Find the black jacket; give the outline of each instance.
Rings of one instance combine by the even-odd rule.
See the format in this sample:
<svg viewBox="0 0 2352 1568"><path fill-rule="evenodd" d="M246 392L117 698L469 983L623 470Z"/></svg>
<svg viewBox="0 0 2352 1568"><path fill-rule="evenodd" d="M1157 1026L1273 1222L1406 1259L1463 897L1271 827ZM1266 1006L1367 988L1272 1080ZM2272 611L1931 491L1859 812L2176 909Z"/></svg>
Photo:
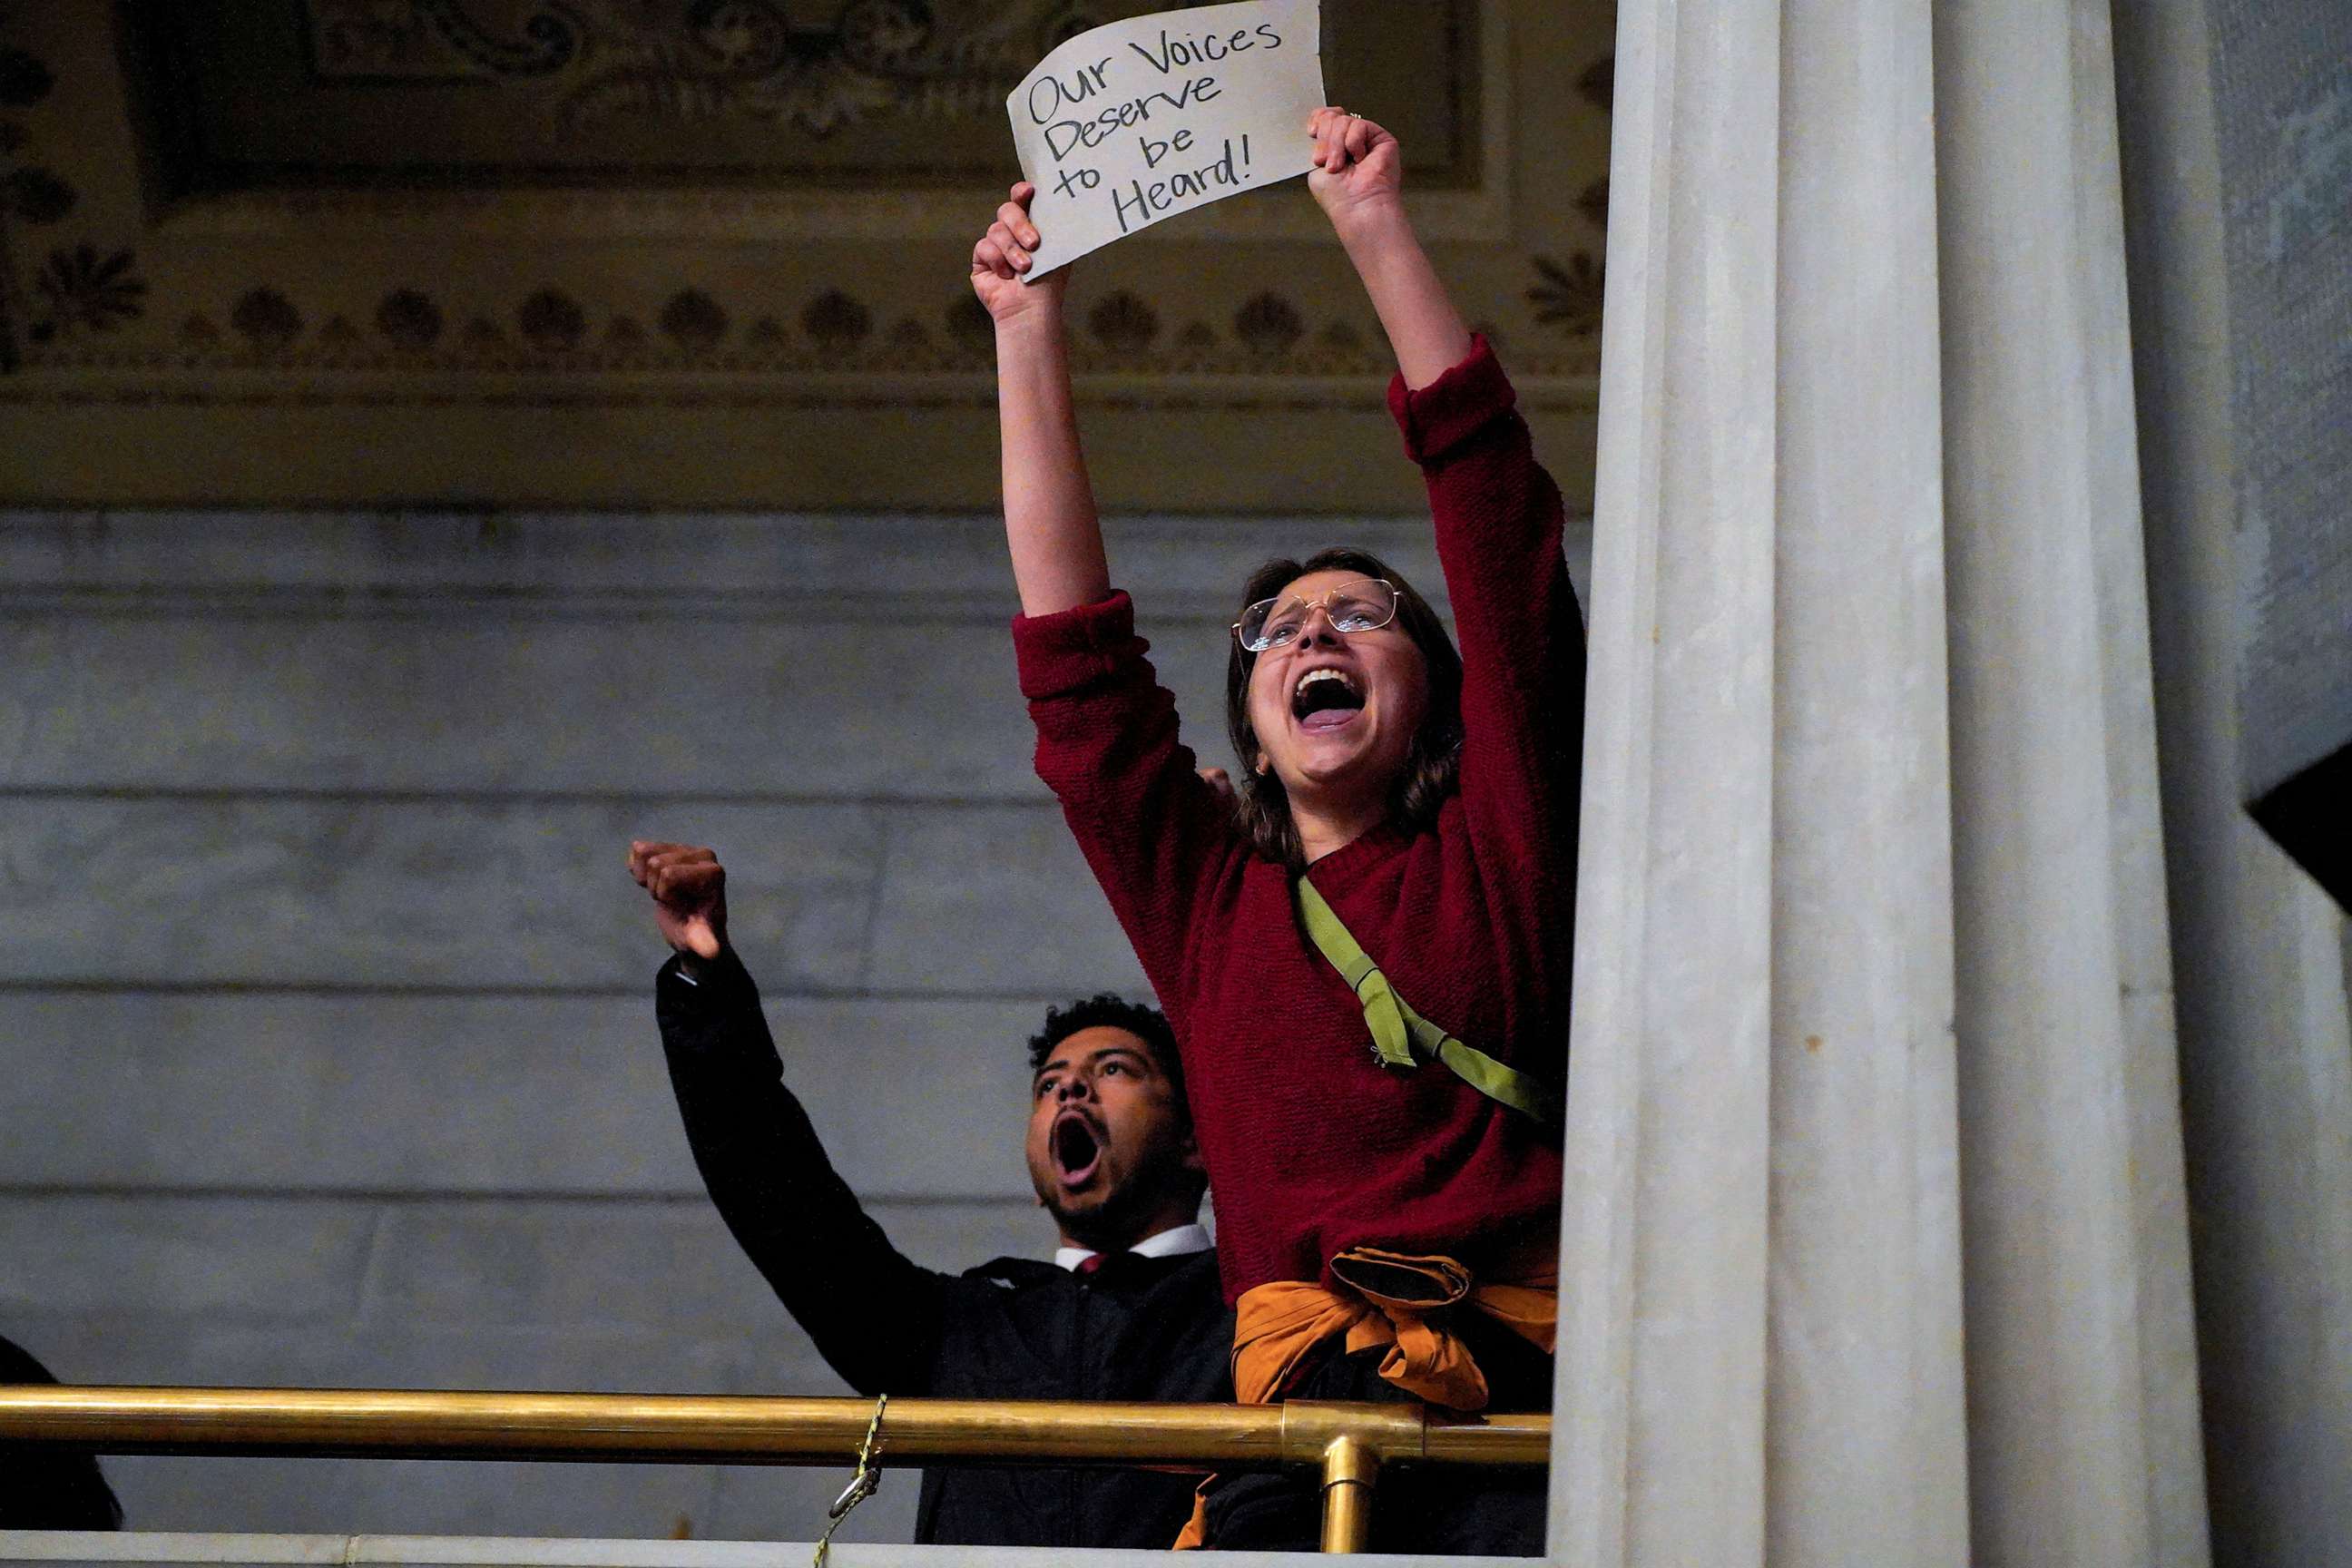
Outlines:
<svg viewBox="0 0 2352 1568"><path fill-rule="evenodd" d="M668 1066L696 1162L723 1220L830 1365L860 1394L951 1398L1231 1402L1232 1311L1223 1305L1214 1251L1161 1259L1120 1255L1087 1278L1048 1263L1003 1258L956 1277L920 1268L898 1253L830 1165L804 1110L786 1088L752 981L730 954L690 984L672 960L656 979L657 1012ZM1075 1547L1168 1547L1192 1511L1192 1478L1112 1468L951 1468L925 1473L915 1536L921 1542Z"/></svg>
<svg viewBox="0 0 2352 1568"><path fill-rule="evenodd" d="M113 1531L121 1528L123 1512L89 1450L23 1444L0 1444L0 1530ZM0 1384L55 1385L57 1378L26 1351L0 1337Z"/></svg>

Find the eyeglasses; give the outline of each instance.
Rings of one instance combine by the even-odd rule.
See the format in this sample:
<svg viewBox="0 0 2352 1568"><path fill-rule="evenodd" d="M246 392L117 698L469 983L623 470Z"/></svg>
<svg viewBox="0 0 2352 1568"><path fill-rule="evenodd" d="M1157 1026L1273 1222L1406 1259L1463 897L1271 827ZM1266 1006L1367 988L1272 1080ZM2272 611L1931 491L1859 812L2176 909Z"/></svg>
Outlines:
<svg viewBox="0 0 2352 1568"><path fill-rule="evenodd" d="M1344 635L1368 631L1390 625L1396 613L1397 590L1386 580L1367 578L1344 583L1312 599L1300 596L1266 598L1249 605L1233 628L1243 648L1253 655L1289 644L1301 634L1309 612L1321 608L1333 629Z"/></svg>

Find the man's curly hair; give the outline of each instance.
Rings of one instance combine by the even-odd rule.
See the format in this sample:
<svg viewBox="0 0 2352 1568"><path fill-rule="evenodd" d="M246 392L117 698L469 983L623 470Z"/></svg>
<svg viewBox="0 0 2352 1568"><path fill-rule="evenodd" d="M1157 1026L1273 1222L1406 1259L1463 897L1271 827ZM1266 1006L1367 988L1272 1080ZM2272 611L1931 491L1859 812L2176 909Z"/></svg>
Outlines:
<svg viewBox="0 0 2352 1568"><path fill-rule="evenodd" d="M1146 1043L1157 1065L1174 1089L1178 1106L1189 1116L1182 1064L1172 1028L1162 1013L1147 1005L1129 1001L1114 993L1106 992L1048 1009L1042 1029L1029 1040L1029 1060L1033 1075L1041 1070L1054 1049L1073 1034L1090 1027L1111 1026L1133 1034Z"/></svg>

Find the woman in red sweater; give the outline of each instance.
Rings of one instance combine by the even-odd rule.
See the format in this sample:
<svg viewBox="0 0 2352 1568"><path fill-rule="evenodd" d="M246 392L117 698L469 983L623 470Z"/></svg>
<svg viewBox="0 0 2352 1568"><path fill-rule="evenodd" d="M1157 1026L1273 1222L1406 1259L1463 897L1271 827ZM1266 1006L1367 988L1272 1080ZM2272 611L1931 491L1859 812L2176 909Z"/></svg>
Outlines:
<svg viewBox="0 0 2352 1568"><path fill-rule="evenodd" d="M1317 112L1311 189L1356 268L1400 362L1389 397L1409 456L1423 468L1461 649L1402 577L1370 556L1346 550L1264 567L1242 595L1229 677L1228 724L1244 775L1239 813L1201 778L1108 567L1075 422L1061 309L1068 269L1022 284L1038 238L1020 184L973 251L972 287L996 322L1006 530L1024 614L1013 627L1022 684L1038 732L1037 763L1129 935L1182 1044L1198 1136L1214 1186L1224 1288L1238 1308L1235 1378L1244 1399L1420 1397L1459 1409L1548 1407L1561 1166L1557 1130L1568 1013L1583 663L1582 626L1561 553L1561 506L1489 349L1468 332L1418 243L1399 199L1399 146L1379 125L1331 108ZM1414 1505L1393 1482L1382 1488L1381 1550L1541 1551L1541 1475L1484 1488L1445 1485ZM1274 1478L1237 1478L1208 1490L1208 1542L1219 1546L1313 1542L1314 1491Z"/></svg>

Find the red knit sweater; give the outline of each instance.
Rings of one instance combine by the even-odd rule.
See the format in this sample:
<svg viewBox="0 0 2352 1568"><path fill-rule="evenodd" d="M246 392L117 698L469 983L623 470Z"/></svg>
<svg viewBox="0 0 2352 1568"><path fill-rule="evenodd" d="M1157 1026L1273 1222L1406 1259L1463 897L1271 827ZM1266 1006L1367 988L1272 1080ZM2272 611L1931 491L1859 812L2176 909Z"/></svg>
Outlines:
<svg viewBox="0 0 2352 1568"><path fill-rule="evenodd" d="M1179 1034L1198 1136L1213 1181L1227 1299L1267 1280L1323 1280L1331 1256L1359 1243L1454 1257L1475 1268L1557 1223L1562 1165L1555 1139L1433 1062L1407 1071L1378 1066L1360 1002L1297 923L1284 868L1252 851L1179 741L1172 697L1156 682L1126 595L1013 625L1021 680L1038 733L1036 759ZM1312 865L1309 877L1406 1002L1464 1040L1559 1088L1564 1078L1583 680L1582 624L1562 561L1560 495L1535 459L1508 383L1482 341L1466 361L1419 393L1390 392L1409 454L1423 467L1465 666L1461 785L1423 831L1379 828Z"/></svg>

